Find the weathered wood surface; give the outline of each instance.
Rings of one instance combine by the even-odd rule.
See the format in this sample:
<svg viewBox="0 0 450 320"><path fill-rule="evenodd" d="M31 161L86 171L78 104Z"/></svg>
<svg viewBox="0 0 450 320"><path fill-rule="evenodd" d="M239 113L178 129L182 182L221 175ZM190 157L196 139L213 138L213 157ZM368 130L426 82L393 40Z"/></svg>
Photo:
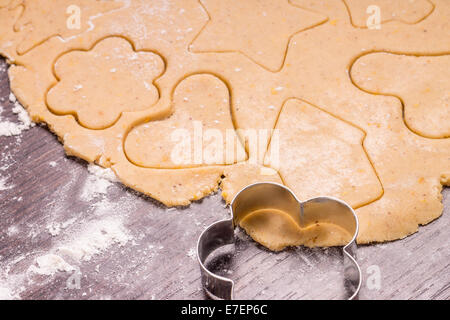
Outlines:
<svg viewBox="0 0 450 320"><path fill-rule="evenodd" d="M45 127L37 126L17 137L0 137L1 167L0 176L10 188L0 191L0 291L22 299L201 299L205 298L201 288L199 268L193 254L197 239L204 227L228 214L219 195L214 195L185 208L169 210L156 202L118 184L111 185L107 195L102 195L87 203L81 195L88 175L85 162L65 156L61 144ZM360 247L358 252L365 279L359 299L450 299L450 244L447 232L450 226L450 193L447 188L444 193L445 212L442 217L429 225L420 228L419 232L403 240L390 243ZM236 297L246 299L290 299L339 298L342 291L341 260L340 249L314 250L300 248L275 254L268 252L250 241L239 241L237 254L228 269L229 276L237 281ZM68 287L67 280L74 272L58 272L53 275L37 275L29 269L37 257L52 253L64 244L82 241L91 226L98 222L107 223L108 219L118 220L131 238L124 246L114 243L107 245L103 252L86 261L63 257L71 266L79 268L81 279L79 289ZM0 74L0 95L3 108L2 118L17 121L8 101L9 87L6 71ZM369 285L371 266L378 266L381 276L380 289ZM54 231L59 222L61 231Z"/></svg>

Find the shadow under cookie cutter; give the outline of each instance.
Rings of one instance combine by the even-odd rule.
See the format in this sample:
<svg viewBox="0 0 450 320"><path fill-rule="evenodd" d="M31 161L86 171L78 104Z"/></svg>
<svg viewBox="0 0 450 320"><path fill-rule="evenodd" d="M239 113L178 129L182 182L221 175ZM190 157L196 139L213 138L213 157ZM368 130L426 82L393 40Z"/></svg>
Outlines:
<svg viewBox="0 0 450 320"><path fill-rule="evenodd" d="M257 211L270 209L283 211L284 213L289 214L300 227L304 228L317 223L328 223L338 225L353 235L351 241L343 247L344 267L344 287L349 300L355 299L359 292L362 282L361 270L356 260L356 240L359 228L358 219L353 209L343 201L332 197L319 197L304 201L299 201L292 191L285 186L275 183L256 183L246 187L238 193L230 204L231 218L226 220L215 222L203 231L199 238L197 246L197 256L201 271L201 279L203 287L209 297L216 300L229 300L234 298L234 282L230 279L213 273L206 268L205 263L209 256L216 250L222 247L235 244L235 229L239 222L248 215Z"/></svg>

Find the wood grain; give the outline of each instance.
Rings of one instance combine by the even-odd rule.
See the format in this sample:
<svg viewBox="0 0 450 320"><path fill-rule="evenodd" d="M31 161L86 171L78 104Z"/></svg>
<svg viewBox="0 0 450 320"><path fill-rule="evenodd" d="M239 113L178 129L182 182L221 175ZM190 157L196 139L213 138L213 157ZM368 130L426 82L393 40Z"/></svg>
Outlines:
<svg viewBox="0 0 450 320"><path fill-rule="evenodd" d="M107 195L101 195L92 201L84 201L82 195L89 175L84 162L64 155L62 146L45 127L37 126L17 137L0 137L1 162L0 178L5 179L10 189L0 191L0 288L7 289L13 297L25 299L205 299L201 288L199 268L193 254L198 236L207 225L229 215L219 194L213 195L186 208L168 209L152 200L118 184L111 185ZM443 191L445 211L442 217L429 225L420 228L419 232L403 240L390 243L360 247L358 252L365 279L360 299L450 299L450 247L447 232L450 226L450 193L448 189ZM228 275L237 281L236 297L244 299L311 299L316 298L335 299L342 296L341 249L292 249L277 253L268 252L239 232L237 253L232 261L222 261ZM63 245L75 241L94 224L110 219L119 220L131 238L125 245L112 244L86 262L64 257L67 262L81 271L80 289L68 289L67 280L74 272L58 272L53 275L38 275L28 270L36 258L53 252ZM9 87L6 71L0 74L0 102L3 107L2 118L17 121L8 101ZM370 271L379 268L381 275L380 289L370 285ZM63 226L59 232L52 229L59 224Z"/></svg>

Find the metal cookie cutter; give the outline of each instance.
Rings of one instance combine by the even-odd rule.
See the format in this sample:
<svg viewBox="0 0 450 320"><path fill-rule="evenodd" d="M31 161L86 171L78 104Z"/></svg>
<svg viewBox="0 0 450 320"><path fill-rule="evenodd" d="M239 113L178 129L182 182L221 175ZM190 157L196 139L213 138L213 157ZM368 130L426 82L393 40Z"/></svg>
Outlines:
<svg viewBox="0 0 450 320"><path fill-rule="evenodd" d="M208 270L205 265L208 258L211 254L222 247L235 244L235 235L234 230L246 216L258 210L267 209L280 210L290 215L299 226L304 228L319 222L338 225L353 235L351 241L343 247L345 286L347 298L351 300L357 297L362 283L362 276L360 268L356 260L356 239L359 227L357 217L353 209L343 201L330 197L318 197L303 202L299 201L291 190L284 186L276 183L257 183L248 186L239 192L230 204L231 219L223 220L212 224L200 235L197 246L197 255L201 271L201 279L203 287L210 298L219 300L226 299L233 299L234 282L230 279L215 274Z"/></svg>

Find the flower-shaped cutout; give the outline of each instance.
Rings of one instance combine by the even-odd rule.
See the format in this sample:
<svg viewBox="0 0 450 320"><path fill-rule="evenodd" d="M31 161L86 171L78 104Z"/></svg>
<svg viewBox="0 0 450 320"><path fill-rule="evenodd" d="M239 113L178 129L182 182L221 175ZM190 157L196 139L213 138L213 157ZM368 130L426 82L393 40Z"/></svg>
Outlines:
<svg viewBox="0 0 450 320"><path fill-rule="evenodd" d="M100 41L91 51L72 51L62 56L55 64L55 72L59 82L48 91L47 98L48 107L54 113L63 115L72 114L76 117L81 125L91 129L104 129L114 124L123 112L130 112L143 110L155 104L159 98L159 93L153 82L163 73L165 66L163 59L156 53L144 51L134 51L132 45L124 39L119 37L112 37Z"/></svg>

